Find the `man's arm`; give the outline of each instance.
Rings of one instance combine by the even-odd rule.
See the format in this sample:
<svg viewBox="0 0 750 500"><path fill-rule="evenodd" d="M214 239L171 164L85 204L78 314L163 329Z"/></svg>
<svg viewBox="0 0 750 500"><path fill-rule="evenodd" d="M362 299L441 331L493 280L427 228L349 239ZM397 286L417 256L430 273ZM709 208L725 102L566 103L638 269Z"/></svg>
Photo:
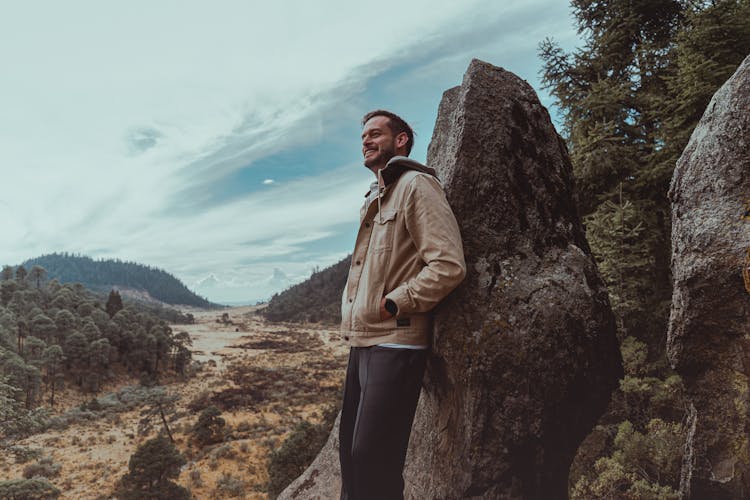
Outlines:
<svg viewBox="0 0 750 500"><path fill-rule="evenodd" d="M466 269L460 232L452 210L437 179L427 175L418 175L411 181L404 208L406 225L418 253L425 265L417 275L388 293L381 302L381 308L385 308L385 300L389 299L395 303L398 309L397 315L429 311L454 289L465 277Z"/></svg>

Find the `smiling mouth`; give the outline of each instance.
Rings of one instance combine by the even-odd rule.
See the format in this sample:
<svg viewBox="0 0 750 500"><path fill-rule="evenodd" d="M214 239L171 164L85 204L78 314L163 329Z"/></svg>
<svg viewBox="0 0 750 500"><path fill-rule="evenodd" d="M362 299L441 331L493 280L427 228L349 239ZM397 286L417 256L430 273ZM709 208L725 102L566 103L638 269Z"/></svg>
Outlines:
<svg viewBox="0 0 750 500"><path fill-rule="evenodd" d="M375 153L378 151L374 149L369 149L365 151L364 156L367 157L369 153Z"/></svg>

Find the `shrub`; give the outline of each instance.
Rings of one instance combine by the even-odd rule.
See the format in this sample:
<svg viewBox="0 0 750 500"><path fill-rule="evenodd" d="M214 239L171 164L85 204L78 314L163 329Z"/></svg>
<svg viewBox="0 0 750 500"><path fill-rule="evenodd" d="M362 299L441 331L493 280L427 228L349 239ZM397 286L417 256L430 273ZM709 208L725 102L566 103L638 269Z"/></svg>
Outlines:
<svg viewBox="0 0 750 500"><path fill-rule="evenodd" d="M53 486L47 479L40 477L35 477L30 479L19 479L4 481L0 481L0 498L5 499L45 500L54 500L58 498L60 494L60 490Z"/></svg>
<svg viewBox="0 0 750 500"><path fill-rule="evenodd" d="M230 444L225 444L213 450L212 455L218 459L225 459L232 458L236 456L236 452Z"/></svg>
<svg viewBox="0 0 750 500"><path fill-rule="evenodd" d="M210 406L202 411L192 431L194 440L200 445L206 445L223 441L223 432L226 421L220 416L221 412L214 406Z"/></svg>
<svg viewBox="0 0 750 500"><path fill-rule="evenodd" d="M28 465L23 469L23 478L29 479L38 476L46 478L52 478L58 476L61 469L61 465L53 462L52 456L48 456L39 460L37 463Z"/></svg>
<svg viewBox="0 0 750 500"><path fill-rule="evenodd" d="M20 464L28 462L32 460L39 459L42 455L42 450L37 448L32 448L20 446L12 446L8 449L14 455L16 463Z"/></svg>
<svg viewBox="0 0 750 500"><path fill-rule="evenodd" d="M216 491L223 494L227 495L232 498L237 497L243 497L245 494L245 484L239 479L234 477L230 474L224 474L216 481Z"/></svg>
<svg viewBox="0 0 750 500"><path fill-rule="evenodd" d="M268 464L268 475L269 479L267 489L270 498L275 498L282 492L284 488L300 475L312 462L326 442L330 429L326 422L316 425L306 421L301 421L279 448L272 452Z"/></svg>
<svg viewBox="0 0 750 500"><path fill-rule="evenodd" d="M211 399L212 395L210 391L206 391L204 390L197 394L187 405L188 409L194 412L201 411L210 406L211 404Z"/></svg>
<svg viewBox="0 0 750 500"><path fill-rule="evenodd" d="M653 419L648 423L645 435L640 432L628 421L622 422L618 427L611 456L599 458L594 464L595 474L580 476L572 491L571 498L628 498L651 499L676 499L679 495L670 485L679 484L681 460L681 450L685 437L681 424L665 422L659 419Z"/></svg>
<svg viewBox="0 0 750 500"><path fill-rule="evenodd" d="M200 470L198 469L194 469L190 471L189 476L192 485L196 487L200 487L203 486L203 483Z"/></svg>

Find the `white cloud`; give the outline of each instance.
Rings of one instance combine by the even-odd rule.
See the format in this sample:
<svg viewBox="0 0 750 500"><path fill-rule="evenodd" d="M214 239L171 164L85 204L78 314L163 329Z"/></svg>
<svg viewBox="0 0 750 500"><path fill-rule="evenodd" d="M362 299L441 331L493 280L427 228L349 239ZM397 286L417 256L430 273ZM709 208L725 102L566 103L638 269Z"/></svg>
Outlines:
<svg viewBox="0 0 750 500"><path fill-rule="evenodd" d="M332 253L304 263L291 263L282 258L300 252L306 244L331 236L331 227L354 220L369 174L355 163L331 169L330 175L280 182L270 177L261 182L275 187L187 214L176 208L197 201L213 181L270 154L318 142L324 134L319 116L322 111L348 112L358 104L350 101L368 79L390 62L499 15L492 2L383 1L374 11L349 1L323 2L290 1L274 2L91 2L43 3L44 16L34 1L5 5L0 22L0 62L6 70L0 80L0 219L4 244L0 246L0 265L55 251L76 251L99 257L116 257L164 267L190 283L213 272L220 276L233 273L241 280L262 279L278 266L292 279L306 275L313 266L330 264ZM258 262L242 266L237 263L253 259Z"/></svg>

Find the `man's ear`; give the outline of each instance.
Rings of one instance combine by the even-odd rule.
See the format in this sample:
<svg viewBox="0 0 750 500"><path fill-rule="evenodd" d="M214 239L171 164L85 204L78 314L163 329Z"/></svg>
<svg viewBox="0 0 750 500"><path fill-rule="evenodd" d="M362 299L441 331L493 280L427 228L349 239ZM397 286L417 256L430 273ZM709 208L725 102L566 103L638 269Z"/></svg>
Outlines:
<svg viewBox="0 0 750 500"><path fill-rule="evenodd" d="M408 142L408 136L406 132L400 132L396 137L396 146L397 148L401 148L405 147Z"/></svg>

